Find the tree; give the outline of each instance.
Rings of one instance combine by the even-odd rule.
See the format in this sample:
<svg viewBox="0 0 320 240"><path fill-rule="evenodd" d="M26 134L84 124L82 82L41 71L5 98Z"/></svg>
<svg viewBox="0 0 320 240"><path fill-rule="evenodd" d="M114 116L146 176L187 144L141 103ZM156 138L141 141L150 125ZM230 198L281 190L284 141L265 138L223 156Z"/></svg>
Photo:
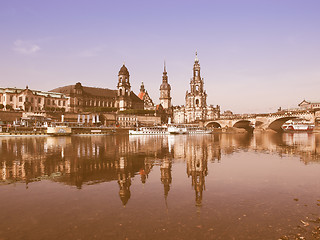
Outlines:
<svg viewBox="0 0 320 240"><path fill-rule="evenodd" d="M6 110L12 110L14 108L12 106L7 104L6 106Z"/></svg>

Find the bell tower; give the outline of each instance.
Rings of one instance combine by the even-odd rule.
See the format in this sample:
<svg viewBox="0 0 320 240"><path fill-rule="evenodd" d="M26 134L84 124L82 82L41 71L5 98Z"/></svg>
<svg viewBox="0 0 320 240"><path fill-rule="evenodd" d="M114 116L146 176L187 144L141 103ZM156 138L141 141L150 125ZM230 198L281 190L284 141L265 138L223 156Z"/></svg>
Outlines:
<svg viewBox="0 0 320 240"><path fill-rule="evenodd" d="M162 78L162 83L160 86L160 99L159 97L160 103L164 109L169 109L171 106L171 98L170 94L171 88L170 84L168 82L168 78L166 69L166 65L164 62L164 70Z"/></svg>
<svg viewBox="0 0 320 240"><path fill-rule="evenodd" d="M117 95L116 104L120 111L122 111L131 108L131 104L132 105L130 96L131 90L131 86L129 80L129 75L130 77L128 70L124 64L123 65L120 70L118 76L118 81L117 90L118 88Z"/></svg>
<svg viewBox="0 0 320 240"><path fill-rule="evenodd" d="M189 102L188 100L186 104L190 107L201 108L206 107L206 99L207 95L205 91L204 90L204 81L200 74L200 66L198 57L196 51L195 63L194 61L193 72L193 76L190 81L190 85Z"/></svg>

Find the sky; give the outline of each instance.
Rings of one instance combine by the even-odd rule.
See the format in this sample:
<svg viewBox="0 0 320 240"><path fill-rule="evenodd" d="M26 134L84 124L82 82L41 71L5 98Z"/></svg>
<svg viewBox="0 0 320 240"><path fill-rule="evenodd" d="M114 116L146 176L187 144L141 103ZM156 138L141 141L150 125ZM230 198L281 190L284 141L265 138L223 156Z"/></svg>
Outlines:
<svg viewBox="0 0 320 240"><path fill-rule="evenodd" d="M193 0L164 0L160 1L142 0L124 0L120 1L96 0L0 0L0 87L14 87L23 88L27 85L32 89L47 91L55 88L80 82L86 86L116 89L119 71L124 62L129 71L132 89L137 95L142 81L155 104L159 104L159 89L162 79L163 65L166 60L173 105L183 105L185 101L185 94L190 88L190 80L196 52L197 51L207 96L207 104L220 105L222 112L229 109L235 113L256 113L275 112L279 108L295 108L303 99L320 102L320 0Z"/></svg>

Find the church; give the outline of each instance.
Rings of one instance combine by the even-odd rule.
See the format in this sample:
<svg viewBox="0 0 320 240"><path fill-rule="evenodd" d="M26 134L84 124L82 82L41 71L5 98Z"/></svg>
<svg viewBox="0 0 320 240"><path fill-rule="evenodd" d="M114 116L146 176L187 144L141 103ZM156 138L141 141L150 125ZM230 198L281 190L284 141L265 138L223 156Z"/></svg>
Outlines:
<svg viewBox="0 0 320 240"><path fill-rule="evenodd" d="M117 110L124 111L130 109L144 109L144 102L132 91L129 79L130 75L127 67L123 64L118 74L118 82L116 90L103 88L90 87L84 86L79 82L74 85L70 85L57 88L50 91L51 92L62 93L67 97L68 101L67 107L66 111L78 113L88 111L92 111L90 110L100 108L103 110Z"/></svg>
<svg viewBox="0 0 320 240"><path fill-rule="evenodd" d="M190 81L190 91L186 91L185 102L185 106L178 106L174 107L173 112L173 119L175 123L194 123L207 120L218 118L220 117L220 106L207 105L207 94L204 88L204 80L201 76L200 71L200 66L198 57L196 52L195 62L193 68L193 76Z"/></svg>

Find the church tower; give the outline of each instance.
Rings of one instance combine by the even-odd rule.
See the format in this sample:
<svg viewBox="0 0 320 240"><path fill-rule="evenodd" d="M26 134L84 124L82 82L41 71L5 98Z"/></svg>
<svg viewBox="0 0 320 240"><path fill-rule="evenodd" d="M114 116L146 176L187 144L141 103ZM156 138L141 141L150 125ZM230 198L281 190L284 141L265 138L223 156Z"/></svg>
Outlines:
<svg viewBox="0 0 320 240"><path fill-rule="evenodd" d="M186 92L186 106L187 118L187 122L192 122L200 120L204 120L206 117L206 109L207 105L206 101L207 97L206 91L204 89L204 80L205 79L201 78L199 60L196 51L195 63L194 61L193 72L193 76L190 81L190 92Z"/></svg>
<svg viewBox="0 0 320 240"><path fill-rule="evenodd" d="M160 103L164 109L168 109L171 108L171 98L170 94L171 88L170 84L168 82L168 78L166 70L166 66L164 62L164 70L162 78L162 83L160 86L160 99L159 97Z"/></svg>
<svg viewBox="0 0 320 240"><path fill-rule="evenodd" d="M117 87L118 91L117 90L116 105L120 111L123 111L127 109L130 109L132 105L130 96L131 92L131 86L129 80L129 75L130 77L128 70L124 64L123 65L120 70L118 76L118 83Z"/></svg>

